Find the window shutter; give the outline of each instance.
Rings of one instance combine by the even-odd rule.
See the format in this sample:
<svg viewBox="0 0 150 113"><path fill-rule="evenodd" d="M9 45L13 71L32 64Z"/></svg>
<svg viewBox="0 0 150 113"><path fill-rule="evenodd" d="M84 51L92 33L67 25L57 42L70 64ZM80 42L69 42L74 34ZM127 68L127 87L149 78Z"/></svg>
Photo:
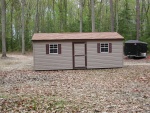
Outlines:
<svg viewBox="0 0 150 113"><path fill-rule="evenodd" d="M109 43L109 53L112 53L112 43Z"/></svg>
<svg viewBox="0 0 150 113"><path fill-rule="evenodd" d="M46 54L49 54L49 44L46 44Z"/></svg>
<svg viewBox="0 0 150 113"><path fill-rule="evenodd" d="M100 43L97 43L97 53L100 53Z"/></svg>
<svg viewBox="0 0 150 113"><path fill-rule="evenodd" d="M61 44L58 44L58 54L61 54Z"/></svg>

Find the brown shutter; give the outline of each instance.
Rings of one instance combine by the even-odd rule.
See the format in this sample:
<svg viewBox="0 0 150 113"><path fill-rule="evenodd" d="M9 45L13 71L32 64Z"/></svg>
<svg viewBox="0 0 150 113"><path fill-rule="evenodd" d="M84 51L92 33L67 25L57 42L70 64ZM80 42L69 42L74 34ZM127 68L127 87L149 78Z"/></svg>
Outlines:
<svg viewBox="0 0 150 113"><path fill-rule="evenodd" d="M46 44L46 54L49 54L49 44Z"/></svg>
<svg viewBox="0 0 150 113"><path fill-rule="evenodd" d="M58 54L61 54L61 44L58 44Z"/></svg>
<svg viewBox="0 0 150 113"><path fill-rule="evenodd" d="M100 43L97 43L97 53L100 53Z"/></svg>
<svg viewBox="0 0 150 113"><path fill-rule="evenodd" d="M109 53L112 53L112 43L109 43Z"/></svg>

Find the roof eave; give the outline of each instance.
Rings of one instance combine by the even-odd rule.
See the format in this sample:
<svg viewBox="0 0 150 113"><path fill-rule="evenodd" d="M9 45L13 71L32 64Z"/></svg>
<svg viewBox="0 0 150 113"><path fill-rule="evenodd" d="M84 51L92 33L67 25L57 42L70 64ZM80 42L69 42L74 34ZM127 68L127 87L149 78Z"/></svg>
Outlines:
<svg viewBox="0 0 150 113"><path fill-rule="evenodd" d="M32 39L32 41L72 41L75 40L73 41L80 40L124 40L124 38L113 38L115 39L111 38L102 38L100 39L50 39L52 40L46 39Z"/></svg>

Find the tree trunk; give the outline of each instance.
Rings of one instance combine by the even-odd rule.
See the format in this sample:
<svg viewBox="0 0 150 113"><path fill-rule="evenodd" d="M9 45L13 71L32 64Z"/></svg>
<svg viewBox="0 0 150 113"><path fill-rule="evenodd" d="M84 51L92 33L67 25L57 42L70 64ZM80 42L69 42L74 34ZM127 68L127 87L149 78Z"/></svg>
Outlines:
<svg viewBox="0 0 150 113"><path fill-rule="evenodd" d="M110 11L111 19L110 17L111 25L111 32L114 32L114 17L113 4L113 0L110 0Z"/></svg>
<svg viewBox="0 0 150 113"><path fill-rule="evenodd" d="M144 31L145 27L144 29L145 19L145 14L146 10L145 5L145 0L142 0L142 4L141 13L141 24L140 22L141 26L140 24L141 28L141 36L145 35L144 34Z"/></svg>
<svg viewBox="0 0 150 113"><path fill-rule="evenodd" d="M102 29L102 21L103 13L102 15L103 11L102 13L103 5L103 0L101 0L100 4L99 8L100 7L98 11L99 13L98 12L99 18L99 26L98 31L99 33Z"/></svg>
<svg viewBox="0 0 150 113"><path fill-rule="evenodd" d="M50 25L51 19L51 11L50 0L48 0L48 7L47 5L48 9L48 13L47 22L48 25L46 30L47 32L51 32L52 30Z"/></svg>
<svg viewBox="0 0 150 113"><path fill-rule="evenodd" d="M64 0L64 4L65 14L64 21L65 29L65 33L67 30L67 0Z"/></svg>
<svg viewBox="0 0 150 113"><path fill-rule="evenodd" d="M91 14L92 26L92 32L95 32L95 17L94 4L94 0L91 0Z"/></svg>
<svg viewBox="0 0 150 113"><path fill-rule="evenodd" d="M147 5L148 5L146 9L146 18L148 26L149 26L150 22L149 21L149 14L148 16L150 7L150 1L148 0L147 3L148 1Z"/></svg>
<svg viewBox="0 0 150 113"><path fill-rule="evenodd" d="M83 30L82 25L83 27L83 0L80 0L80 32L84 31Z"/></svg>
<svg viewBox="0 0 150 113"><path fill-rule="evenodd" d="M11 51L13 51L13 1L11 4L11 15L10 13L11 19Z"/></svg>
<svg viewBox="0 0 150 113"><path fill-rule="evenodd" d="M63 19L64 21L63 14L63 0L58 1L60 2L59 5L59 10L60 14L59 12L60 18L60 32L63 32L64 25L63 24Z"/></svg>
<svg viewBox="0 0 150 113"><path fill-rule="evenodd" d="M88 22L87 25L87 29L84 31L91 31L92 29L92 21L91 16L92 18L91 14L92 16L91 9L91 0L86 0L88 1L85 0L85 2L87 2L88 6L88 10L87 17L88 15L87 22ZM87 3L85 3L85 4L86 4Z"/></svg>
<svg viewBox="0 0 150 113"><path fill-rule="evenodd" d="M39 0L37 0L36 3L36 16L35 23L35 27L34 30L35 28L35 33L39 33Z"/></svg>
<svg viewBox="0 0 150 113"><path fill-rule="evenodd" d="M56 31L55 27L56 27L55 23L56 25L55 18L55 0L53 0L53 31L56 32L55 29Z"/></svg>
<svg viewBox="0 0 150 113"><path fill-rule="evenodd" d="M116 31L117 33L119 28L118 15L118 0L116 0L115 3L116 8L115 9L115 15L116 21L115 19L116 25Z"/></svg>
<svg viewBox="0 0 150 113"><path fill-rule="evenodd" d="M23 24L25 24L24 20L25 22L24 18L26 17L24 17L25 11L24 13L25 1L24 0L20 1L22 2L22 15L21 19L22 25L22 54L25 54L25 45L24 32L25 25Z"/></svg>
<svg viewBox="0 0 150 113"><path fill-rule="evenodd" d="M6 5L5 0L1 0L1 5L2 17L1 21L2 23L2 58L8 57L6 55Z"/></svg>
<svg viewBox="0 0 150 113"><path fill-rule="evenodd" d="M137 34L136 39L139 40L140 36L140 5L139 0L136 0L136 28Z"/></svg>

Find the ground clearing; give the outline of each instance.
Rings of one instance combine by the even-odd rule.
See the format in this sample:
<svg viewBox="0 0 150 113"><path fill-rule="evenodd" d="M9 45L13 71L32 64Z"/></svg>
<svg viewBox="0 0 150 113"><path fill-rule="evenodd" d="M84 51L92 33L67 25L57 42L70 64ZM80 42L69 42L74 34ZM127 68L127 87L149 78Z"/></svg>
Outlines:
<svg viewBox="0 0 150 113"><path fill-rule="evenodd" d="M133 60L125 59L125 64L124 68L110 69L83 70L76 70L54 71L33 71L33 60L32 55L24 55L26 56L18 55L14 55L8 54L9 58L5 59L0 59L0 112L4 113L11 112L50 112L78 112L84 113L91 112L89 113L108 112L106 113L119 112L123 113L132 112L139 112L146 113L150 112L150 70L149 59Z"/></svg>

